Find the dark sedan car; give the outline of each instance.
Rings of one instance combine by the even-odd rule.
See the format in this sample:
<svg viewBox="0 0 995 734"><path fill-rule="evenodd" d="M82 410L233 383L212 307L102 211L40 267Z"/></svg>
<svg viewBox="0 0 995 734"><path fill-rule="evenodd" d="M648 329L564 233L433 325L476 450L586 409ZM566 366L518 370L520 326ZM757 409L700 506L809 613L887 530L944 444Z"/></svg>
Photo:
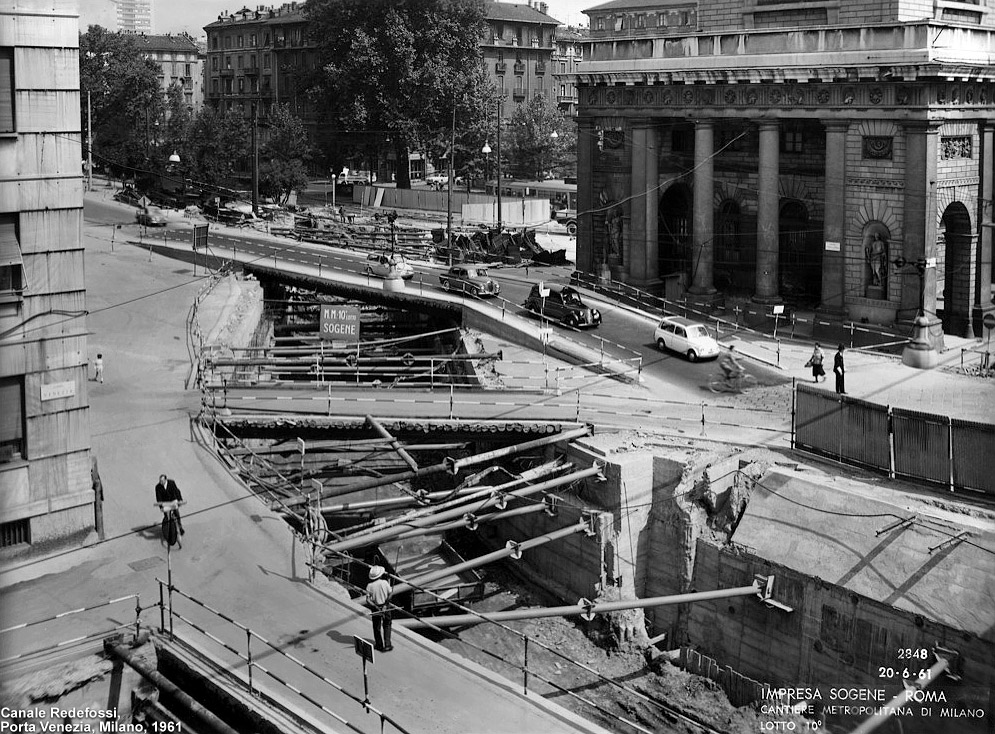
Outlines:
<svg viewBox="0 0 995 734"><path fill-rule="evenodd" d="M136 221L141 225L158 227L160 226L165 227L167 223L167 218L162 210L154 206L150 206L141 211L136 212Z"/></svg>
<svg viewBox="0 0 995 734"><path fill-rule="evenodd" d="M601 323L602 317L599 311L584 304L578 292L573 287L545 286L541 284L534 284L523 306L528 310L549 319L557 321L574 328L595 327Z"/></svg>

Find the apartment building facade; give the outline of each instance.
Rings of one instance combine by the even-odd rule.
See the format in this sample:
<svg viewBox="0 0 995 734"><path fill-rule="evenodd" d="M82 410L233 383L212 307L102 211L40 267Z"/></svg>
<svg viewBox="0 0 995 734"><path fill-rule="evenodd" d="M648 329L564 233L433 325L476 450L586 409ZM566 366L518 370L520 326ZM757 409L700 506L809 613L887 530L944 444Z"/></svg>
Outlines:
<svg viewBox="0 0 995 734"><path fill-rule="evenodd" d="M572 116L576 115L578 99L576 81L579 64L583 59L583 48L590 35L587 29L561 26L556 29L554 37L554 50L551 60L554 94L557 105L563 111Z"/></svg>
<svg viewBox="0 0 995 734"><path fill-rule="evenodd" d="M185 104L192 111L200 108L204 102L204 59L201 51L194 40L187 34L177 34L155 35L137 34L136 39L138 46L146 56L155 62L160 70L159 78L161 90L164 96L173 84L181 87Z"/></svg>
<svg viewBox="0 0 995 734"><path fill-rule="evenodd" d="M995 133L995 26L992 3L907 0L803 1L778 4L695 3L684 0L615 0L588 10L592 34L578 72L579 269L647 288L668 291L708 306L729 293L749 294L758 303L807 302L828 315L881 324L907 323L923 313L937 344L943 332L981 335L983 315L992 312L991 208ZM609 224L621 217L623 236Z"/></svg>
<svg viewBox="0 0 995 734"><path fill-rule="evenodd" d="M81 160L78 17L66 4L42 0L22 0L0 7L0 407L0 554L7 558L86 537L95 528L95 499L91 479L87 337L83 244L81 238L83 187Z"/></svg>

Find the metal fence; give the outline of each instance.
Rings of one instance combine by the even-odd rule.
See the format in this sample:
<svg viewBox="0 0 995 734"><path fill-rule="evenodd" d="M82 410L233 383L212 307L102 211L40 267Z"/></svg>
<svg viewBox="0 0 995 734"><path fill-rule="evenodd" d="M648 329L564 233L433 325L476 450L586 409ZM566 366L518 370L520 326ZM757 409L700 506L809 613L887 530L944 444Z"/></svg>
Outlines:
<svg viewBox="0 0 995 734"><path fill-rule="evenodd" d="M827 392L805 385L797 385L795 397L794 445L844 462L887 471L890 476L905 477L945 487L952 491L969 490L995 496L995 474L986 468L986 458L995 455L995 426L900 408L893 408Z"/></svg>

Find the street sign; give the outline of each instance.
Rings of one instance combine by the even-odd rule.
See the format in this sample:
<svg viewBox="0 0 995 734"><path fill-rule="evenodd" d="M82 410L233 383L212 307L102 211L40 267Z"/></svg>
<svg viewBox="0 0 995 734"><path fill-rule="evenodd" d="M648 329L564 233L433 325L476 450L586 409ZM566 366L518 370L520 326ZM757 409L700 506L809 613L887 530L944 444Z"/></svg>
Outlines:
<svg viewBox="0 0 995 734"><path fill-rule="evenodd" d="M773 305L772 308L772 314L777 315L784 313L784 305Z"/></svg>
<svg viewBox="0 0 995 734"><path fill-rule="evenodd" d="M365 639L358 636L354 636L354 647L355 653L365 661L374 662L374 647L372 643Z"/></svg>
<svg viewBox="0 0 995 734"><path fill-rule="evenodd" d="M195 252L199 249L203 250L207 249L209 224L203 224L201 225L194 225L193 232L193 249Z"/></svg>
<svg viewBox="0 0 995 734"><path fill-rule="evenodd" d="M541 280L538 284L539 290L539 296L542 298L546 298L550 295L550 290Z"/></svg>
<svg viewBox="0 0 995 734"><path fill-rule="evenodd" d="M320 313L319 338L327 340L344 340L348 342L358 342L360 334L360 312L358 307L322 304Z"/></svg>
<svg viewBox="0 0 995 734"><path fill-rule="evenodd" d="M984 316L983 320L983 324L986 329L990 330L995 329L995 314L989 313Z"/></svg>

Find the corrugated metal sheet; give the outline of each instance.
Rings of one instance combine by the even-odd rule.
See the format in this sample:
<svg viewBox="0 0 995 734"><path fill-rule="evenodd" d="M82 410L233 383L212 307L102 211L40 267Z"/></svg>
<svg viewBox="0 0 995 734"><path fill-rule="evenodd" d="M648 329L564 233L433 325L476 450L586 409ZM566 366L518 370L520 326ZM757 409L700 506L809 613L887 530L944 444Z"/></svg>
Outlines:
<svg viewBox="0 0 995 734"><path fill-rule="evenodd" d="M880 469L889 470L891 466L891 453L889 437L888 407L858 399L843 397L842 402L841 435L839 439L841 458L845 460Z"/></svg>
<svg viewBox="0 0 995 734"><path fill-rule="evenodd" d="M898 408L892 409L895 455L895 474L948 485L950 481L949 442L949 419L945 416L924 413Z"/></svg>
<svg viewBox="0 0 995 734"><path fill-rule="evenodd" d="M973 489L995 496L995 474L992 470L991 458L995 456L995 425L952 419L953 476L955 488Z"/></svg>
<svg viewBox="0 0 995 734"><path fill-rule="evenodd" d="M839 456L841 452L840 438L842 419L841 401L835 394L798 384L796 392L795 441L796 446L807 448L834 456Z"/></svg>

